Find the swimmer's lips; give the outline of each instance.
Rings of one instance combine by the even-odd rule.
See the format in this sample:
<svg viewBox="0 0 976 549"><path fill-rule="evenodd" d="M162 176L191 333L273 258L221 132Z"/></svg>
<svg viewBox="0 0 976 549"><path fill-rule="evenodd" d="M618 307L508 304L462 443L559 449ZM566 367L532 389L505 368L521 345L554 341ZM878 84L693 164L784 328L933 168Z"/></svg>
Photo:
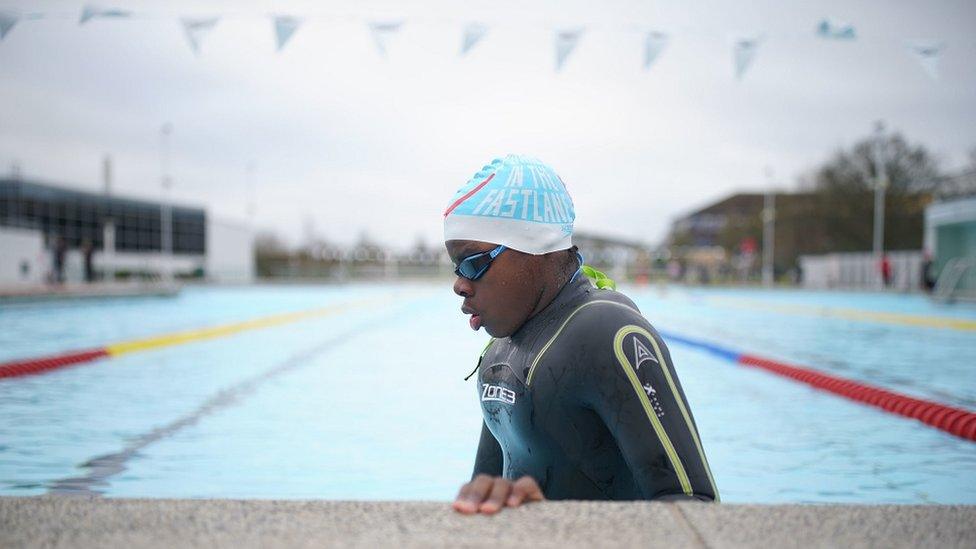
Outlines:
<svg viewBox="0 0 976 549"><path fill-rule="evenodd" d="M481 317L479 313L472 309L466 306L462 306L461 310L465 314L471 315L469 320L469 324L472 329L476 331L481 327Z"/></svg>

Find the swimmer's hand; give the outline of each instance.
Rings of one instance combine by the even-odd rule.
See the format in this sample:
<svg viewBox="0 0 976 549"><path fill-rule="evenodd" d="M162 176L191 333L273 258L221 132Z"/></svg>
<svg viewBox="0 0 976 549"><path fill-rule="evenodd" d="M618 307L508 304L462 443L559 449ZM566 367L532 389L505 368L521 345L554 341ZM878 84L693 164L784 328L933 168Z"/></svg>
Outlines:
<svg viewBox="0 0 976 549"><path fill-rule="evenodd" d="M452 507L457 511L464 514L494 514L502 510L505 506L516 507L524 503L543 501L545 497L537 483L532 477L524 476L513 483L501 477L494 477L480 473L470 482L462 486Z"/></svg>

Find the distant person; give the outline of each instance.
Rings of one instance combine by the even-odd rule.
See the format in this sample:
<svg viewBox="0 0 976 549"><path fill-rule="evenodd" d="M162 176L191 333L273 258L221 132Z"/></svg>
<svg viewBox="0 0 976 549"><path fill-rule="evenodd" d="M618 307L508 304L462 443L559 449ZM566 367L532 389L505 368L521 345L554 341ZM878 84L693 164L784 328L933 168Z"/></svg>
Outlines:
<svg viewBox="0 0 976 549"><path fill-rule="evenodd" d="M528 158L512 155L493 161L458 190L444 214L445 246L456 267L455 293L464 298L462 308L473 330L483 327L492 338L477 361L477 389L483 412L483 423L471 481L463 485L452 507L461 513L491 513L541 499L624 500L681 499L713 501L718 495L694 421L665 343L631 300L614 290L612 281L586 266L572 241L574 205L560 178L549 166Z"/></svg>
<svg viewBox="0 0 976 549"><path fill-rule="evenodd" d="M882 277L883 285L886 288L890 286L892 275L892 271L891 264L889 258L887 254L883 254L881 259L880 268Z"/></svg>
<svg viewBox="0 0 976 549"><path fill-rule="evenodd" d="M86 283L90 283L94 281L93 259L94 247L91 241L87 239L85 239L82 244L82 249L84 260L84 279Z"/></svg>
<svg viewBox="0 0 976 549"><path fill-rule="evenodd" d="M53 282L56 284L63 284L65 280L65 262L67 250L67 245L65 239L60 236L56 237L53 249Z"/></svg>
<svg viewBox="0 0 976 549"><path fill-rule="evenodd" d="M931 254L926 250L921 267L921 280L923 289L927 292L932 292L936 284L936 277L934 273L934 263Z"/></svg>
<svg viewBox="0 0 976 549"><path fill-rule="evenodd" d="M709 271L706 266L700 265L697 268L698 278L698 282L703 285L707 285L711 283Z"/></svg>
<svg viewBox="0 0 976 549"><path fill-rule="evenodd" d="M682 276L683 272L682 266L680 262L676 259L671 259L667 264L666 268L669 279L676 282L680 280Z"/></svg>

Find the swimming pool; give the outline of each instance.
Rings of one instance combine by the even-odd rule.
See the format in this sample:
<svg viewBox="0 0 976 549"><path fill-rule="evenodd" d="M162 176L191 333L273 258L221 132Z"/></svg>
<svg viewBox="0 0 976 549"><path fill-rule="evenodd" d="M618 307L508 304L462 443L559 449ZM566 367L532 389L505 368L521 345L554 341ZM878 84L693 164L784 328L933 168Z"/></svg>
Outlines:
<svg viewBox="0 0 976 549"><path fill-rule="evenodd" d="M27 495L54 492L88 492L120 497L205 497L448 500L470 473L481 420L473 380L464 381L486 340L485 332L471 333L448 284L364 284L337 286L188 287L176 298L142 298L0 307L0 362L315 309L323 312L297 320L134 352L41 374L0 380L0 495ZM927 426L759 370L738 366L692 346L668 343L694 414L719 489L725 502L976 503L976 445ZM792 291L623 287L658 329L811 368L969 410L976 409L976 331L967 328L976 318L974 307L934 305L921 296Z"/></svg>

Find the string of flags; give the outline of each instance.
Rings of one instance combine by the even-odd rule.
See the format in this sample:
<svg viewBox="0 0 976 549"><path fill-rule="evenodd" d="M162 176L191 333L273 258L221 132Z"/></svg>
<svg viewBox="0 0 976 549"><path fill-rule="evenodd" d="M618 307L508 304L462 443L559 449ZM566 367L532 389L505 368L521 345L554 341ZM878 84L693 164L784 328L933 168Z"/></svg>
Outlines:
<svg viewBox="0 0 976 549"><path fill-rule="evenodd" d="M936 81L940 78L939 61L946 46L945 42L930 40L914 40L905 43L909 52L929 77ZM736 37L732 42L732 67L735 78L741 80L752 65L765 39L762 35ZM217 26L221 17L181 17L179 21L189 48L196 56L200 56L204 39ZM583 38L586 28L579 27L554 30L554 67L556 72L561 71ZM271 21L277 52L281 52L304 23L304 18L287 14L268 15ZM813 29L813 36L830 41L856 41L858 36L855 24L822 19ZM368 21L367 26L379 55L385 58L391 40L405 25L404 20L392 21ZM658 30L647 30L644 35L643 70L649 70L668 48L671 38L668 33ZM130 10L87 3L81 8L78 25L86 25L97 19L121 19L139 16ZM465 56L486 38L489 32L489 25L471 21L463 26L460 55ZM47 18L45 13L22 13L10 10L0 10L0 41L4 40L21 21Z"/></svg>

